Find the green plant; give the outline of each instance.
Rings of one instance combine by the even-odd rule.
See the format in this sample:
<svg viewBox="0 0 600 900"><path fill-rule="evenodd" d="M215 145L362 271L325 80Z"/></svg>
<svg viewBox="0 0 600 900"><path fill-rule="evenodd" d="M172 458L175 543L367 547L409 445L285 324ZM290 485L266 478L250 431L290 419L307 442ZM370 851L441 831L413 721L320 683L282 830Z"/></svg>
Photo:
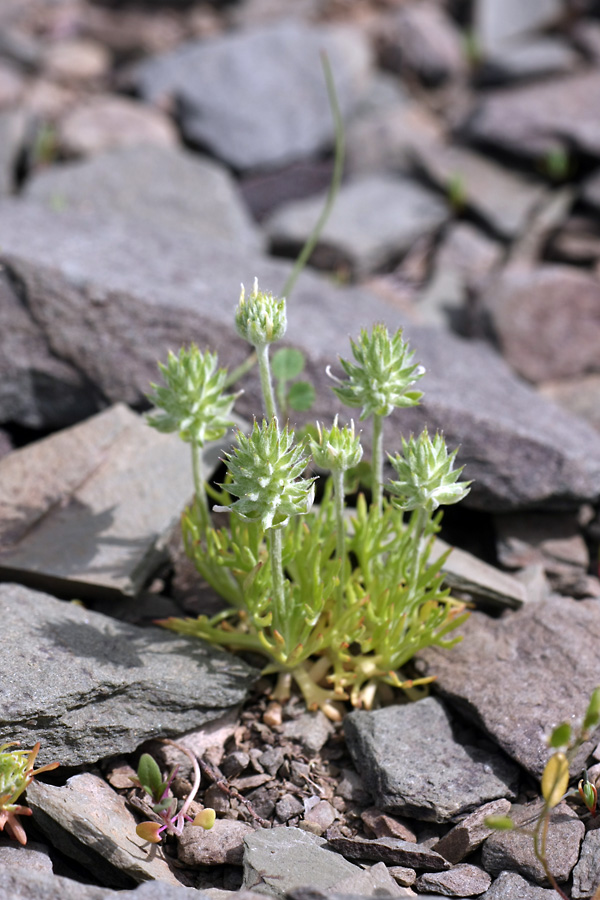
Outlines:
<svg viewBox="0 0 600 900"><path fill-rule="evenodd" d="M278 674L275 697L287 697L292 679L297 683L309 707L319 707L334 719L341 715L337 701L349 699L356 706L372 707L379 685L411 686L399 671L417 651L429 645L452 646L460 638L447 636L467 617L463 605L449 596L440 571L446 557L430 562L431 546L439 525L438 505L457 502L469 492L468 482L458 482L461 469L453 469L456 452L449 454L441 434L431 439L427 432L403 442L403 455L388 457L399 478L389 484L390 500L383 498L383 419L396 408L416 405L422 395L411 387L423 374L400 331L391 336L382 324L362 333L352 345L354 361L340 360L347 379L335 379L334 391L348 406L361 408L361 419L373 418L372 502L369 507L362 494L351 518L345 512L345 477L359 465L363 450L353 425L318 426L309 442L296 443L293 430L278 425L276 396L271 383L269 346L286 331L285 301L259 291L257 283L248 297L242 289L235 327L256 349L261 375L265 419L255 424L249 437L238 431L236 447L224 457L228 472L216 509L229 512L229 528L214 529L210 524L205 490L182 518L184 543L200 574L231 606L213 618L165 619L164 626L232 648L260 652L269 660L264 672ZM188 358L183 352L161 370L172 388L164 394L156 388L153 402L169 404L169 415L151 414L149 424L182 432L189 403L176 405L171 391L188 382L177 374L176 363L184 368ZM308 447L316 464L332 472L318 507L313 506L315 477L302 477L308 462ZM205 390L196 412L202 420L213 421L213 403L222 412L217 395ZM205 371L214 372L216 360Z"/></svg>
<svg viewBox="0 0 600 900"><path fill-rule="evenodd" d="M136 827L136 834L148 843L159 843L163 833L181 836L186 821L207 830L213 827L215 819L214 809L204 808L193 818L187 814L200 786L201 776L198 762L195 756L186 748L165 738L164 742L170 744L186 755L192 764L194 778L193 787L179 810L177 798L172 796L170 788L179 768L174 768L164 782L160 769L153 757L145 752L140 758L136 778L131 779L134 784L144 790L153 800L152 810L157 817L157 821L144 821Z"/></svg>
<svg viewBox="0 0 600 900"><path fill-rule="evenodd" d="M600 687L593 691L582 721L578 729L574 731L570 723L564 722L554 728L548 740L548 744L554 751L546 763L541 780L541 790L543 802L540 812L531 828L516 826L510 816L491 816L486 819L487 826L498 831L514 830L530 835L533 841L535 855L542 866L548 881L563 900L568 900L567 896L558 885L550 867L547 856L547 841L551 812L562 800L569 796L578 796L592 817L597 816L598 790L589 780L585 769L576 789L568 790L570 778L570 764L583 743L589 740L593 732L600 724ZM594 895L594 900L600 900L600 884Z"/></svg>
<svg viewBox="0 0 600 900"><path fill-rule="evenodd" d="M32 750L6 750L12 746L18 746L18 742L9 742L0 746L0 832L5 828L9 836L25 846L27 840L27 835L17 816L32 816L32 811L27 807L20 805L16 802L36 776L43 772L52 770L58 767L58 762L50 763L34 770L35 760L40 748L40 742L36 743Z"/></svg>

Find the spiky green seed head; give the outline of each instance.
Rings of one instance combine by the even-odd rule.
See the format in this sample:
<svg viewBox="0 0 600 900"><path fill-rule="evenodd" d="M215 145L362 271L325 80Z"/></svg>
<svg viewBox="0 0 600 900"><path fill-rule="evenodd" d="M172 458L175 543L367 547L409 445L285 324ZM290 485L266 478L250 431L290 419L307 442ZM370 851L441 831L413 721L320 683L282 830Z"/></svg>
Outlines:
<svg viewBox="0 0 600 900"><path fill-rule="evenodd" d="M332 428L328 429L317 423L318 439L310 437L310 449L315 464L321 468L330 470L345 471L357 465L361 460L363 452L359 436L355 434L354 422L339 428L336 415Z"/></svg>
<svg viewBox="0 0 600 900"><path fill-rule="evenodd" d="M244 286L242 284L240 298L235 317L235 324L238 334L255 348L272 343L280 339L285 333L287 325L285 298L280 299L273 296L273 294L259 291L257 278L255 279L253 289L250 295L246 299Z"/></svg>
<svg viewBox="0 0 600 900"><path fill-rule="evenodd" d="M160 432L178 432L182 440L203 446L207 441L219 440L233 423L228 419L237 395L224 394L227 370L217 368L217 354L202 353L194 343L188 350L182 348L177 355L169 351L167 365L158 364L165 383L163 386L152 384L153 392L147 396L157 409L149 414L146 421Z"/></svg>
<svg viewBox="0 0 600 900"><path fill-rule="evenodd" d="M253 520L259 520L265 529L286 525L291 516L308 513L314 501L314 478L306 479L301 477L307 462L302 446L294 445L294 432L285 427L281 432L275 417L268 424L264 419L261 426L255 421L250 437L238 432L237 444L232 453L226 454L225 463L233 481L222 486L236 498L230 508L243 517Z"/></svg>
<svg viewBox="0 0 600 900"><path fill-rule="evenodd" d="M426 371L423 367L413 362L414 353L403 339L401 328L391 337L385 324L374 325L371 335L363 328L357 342L350 341L355 363L340 358L341 364L347 376L347 380L334 379L340 383L333 389L342 402L351 407L361 407L360 419L363 420L372 415L389 416L394 408L416 406L423 392L409 390Z"/></svg>
<svg viewBox="0 0 600 900"><path fill-rule="evenodd" d="M457 449L449 454L443 437L439 432L431 439L426 429L417 437L410 436L408 441L402 438L402 455L398 454L388 457L398 476L397 480L390 481L387 488L394 496L394 504L399 508L407 511L423 507L435 510L441 505L448 505L460 502L469 492L471 482L457 482L463 468L453 469Z"/></svg>

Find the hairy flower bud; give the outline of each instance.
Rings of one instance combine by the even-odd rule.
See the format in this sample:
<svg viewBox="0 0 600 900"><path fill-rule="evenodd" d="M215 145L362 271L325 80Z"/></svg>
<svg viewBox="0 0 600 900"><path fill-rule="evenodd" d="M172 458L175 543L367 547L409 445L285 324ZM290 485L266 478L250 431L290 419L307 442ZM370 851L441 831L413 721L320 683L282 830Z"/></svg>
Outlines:
<svg viewBox="0 0 600 900"><path fill-rule="evenodd" d="M443 436L437 432L432 441L426 429L416 439L411 435L408 441L402 438L403 455L397 454L395 458L387 455L398 476L398 480L392 481L388 484L389 491L399 499L395 503L400 509L409 510L425 507L435 510L441 505L450 505L458 502L468 494L470 482L457 482L463 467L454 470L453 466L457 450L449 454Z"/></svg>
<svg viewBox="0 0 600 900"><path fill-rule="evenodd" d="M294 433L286 428L280 432L276 418L267 423L264 419L261 427L256 420L250 437L238 432L238 445L232 453L226 454L225 462L233 481L222 486L237 499L230 507L243 517L260 521L264 530L286 524L292 515L305 514L310 510L314 499L314 478L306 479L301 478L307 462L302 447L293 445Z"/></svg>
<svg viewBox="0 0 600 900"><path fill-rule="evenodd" d="M239 303L236 311L235 320L236 329L239 335L255 347L263 346L279 340L285 333L287 325L285 298L279 299L274 297L272 293L260 292L258 288L258 280L255 279L253 289L250 295L246 299L244 286L242 285Z"/></svg>
<svg viewBox="0 0 600 900"><path fill-rule="evenodd" d="M345 426L340 429L338 425L336 416L332 427L328 429L317 423L318 439L310 438L310 448L315 464L324 469L345 471L359 464L363 454L363 450L360 443L360 437L355 434L353 421L349 426Z"/></svg>
<svg viewBox="0 0 600 900"><path fill-rule="evenodd" d="M371 335L363 328L357 342L351 341L352 351L357 364L341 359L341 364L348 377L346 381L335 378L339 385L332 389L347 406L362 408L360 417L361 421L372 415L389 416L394 408L416 406L423 393L408 390L426 372L423 367L412 362L414 354L403 339L401 329L392 338L383 324L374 325Z"/></svg>
<svg viewBox="0 0 600 900"><path fill-rule="evenodd" d="M196 443L201 447L208 441L219 440L233 423L228 420L236 397L224 393L227 374L225 369L217 369L217 354L202 353L194 343L188 350L182 348L177 356L169 350L167 365L158 364L167 386L150 385L155 391L147 397L158 408L148 416L148 424L162 432L178 432L183 441Z"/></svg>

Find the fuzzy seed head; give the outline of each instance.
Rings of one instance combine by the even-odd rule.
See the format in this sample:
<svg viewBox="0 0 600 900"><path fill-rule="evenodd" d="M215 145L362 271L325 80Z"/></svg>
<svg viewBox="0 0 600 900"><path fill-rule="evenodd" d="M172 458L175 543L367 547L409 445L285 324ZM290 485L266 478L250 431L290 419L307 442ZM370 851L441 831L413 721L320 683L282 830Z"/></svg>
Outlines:
<svg viewBox="0 0 600 900"><path fill-rule="evenodd" d="M280 339L285 333L287 325L285 298L279 299L273 296L272 293L260 292L258 288L258 280L255 279L253 289L250 295L246 299L244 286L242 285L239 303L236 311L235 320L236 329L239 335L254 347L264 346Z"/></svg>
<svg viewBox="0 0 600 900"><path fill-rule="evenodd" d="M337 415L330 430L317 423L318 439L310 438L310 448L313 459L316 465L324 469L345 471L359 464L363 454L359 436L355 435L354 422L341 428L338 426Z"/></svg>
<svg viewBox="0 0 600 900"><path fill-rule="evenodd" d="M255 421L250 437L238 432L238 445L231 454L227 453L225 461L233 482L223 485L229 493L238 498L230 507L243 517L260 521L264 529L286 525L291 515L308 514L314 499L314 478L304 480L301 476L306 466L307 459L303 452L303 447L293 445L294 433L286 427L280 432L276 418L267 423L264 419L261 426Z"/></svg>
<svg viewBox="0 0 600 900"><path fill-rule="evenodd" d="M431 440L426 429L416 439L411 435L408 441L402 438L402 447L403 453L388 457L399 478L389 483L388 488L395 497L394 502L400 509L409 510L425 507L435 510L441 505L449 505L459 502L469 493L471 482L457 482L463 467L457 469L453 468L457 450L449 454L443 436L438 433Z"/></svg>
<svg viewBox="0 0 600 900"><path fill-rule="evenodd" d="M349 406L361 406L360 420L373 415L388 416L397 407L416 406L423 395L420 391L409 391L410 387L425 374L425 369L412 361L414 354L403 339L401 328L391 338L385 325L375 325L370 335L363 327L357 342L350 341L356 364L344 359L339 359L347 376L347 381L336 380L340 384L333 389L342 402Z"/></svg>
<svg viewBox="0 0 600 900"><path fill-rule="evenodd" d="M147 397L157 409L147 417L148 424L162 432L178 432L182 440L196 444L201 447L208 441L219 440L233 423L228 419L237 396L224 394L227 370L217 368L217 354L202 353L194 343L188 350L182 348L177 355L169 351L167 365L158 364L165 383L164 387L152 383L153 392Z"/></svg>

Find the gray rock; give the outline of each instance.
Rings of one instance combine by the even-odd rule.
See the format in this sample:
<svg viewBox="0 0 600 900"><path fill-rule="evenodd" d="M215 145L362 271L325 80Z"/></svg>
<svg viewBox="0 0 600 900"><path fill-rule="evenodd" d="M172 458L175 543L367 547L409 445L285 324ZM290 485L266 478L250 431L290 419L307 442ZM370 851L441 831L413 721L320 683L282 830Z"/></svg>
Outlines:
<svg viewBox="0 0 600 900"><path fill-rule="evenodd" d="M299 22L285 21L267 26L211 39L194 41L140 65L135 76L138 89L147 100L154 102L166 96L172 97L179 105L182 131L186 140L208 149L213 155L239 170L281 165L314 153L333 143L333 125L318 54L325 48L336 77L336 85L343 116L350 114L364 93L370 73L370 56L366 40L359 32L340 28L311 28ZM260 65L247 64L249 60L260 60Z"/></svg>
<svg viewBox="0 0 600 900"><path fill-rule="evenodd" d="M600 885L600 830L590 830L586 835L582 844L580 858L573 871L572 897L576 900L592 897Z"/></svg>
<svg viewBox="0 0 600 900"><path fill-rule="evenodd" d="M522 3L517 0L479 0L475 7L475 34L479 44L484 52L501 48L509 42L535 31L539 31L557 22L563 13L562 0L530 0L526 3Z"/></svg>
<svg viewBox="0 0 600 900"><path fill-rule="evenodd" d="M358 278L393 263L420 236L433 234L444 222L448 215L447 207L440 198L408 179L382 175L367 175L353 180L340 189L332 212L323 230L311 259L313 265L325 268L347 268ZM324 202L324 196L291 203L277 210L265 224L274 252L284 251L294 254L300 249L313 229Z"/></svg>
<svg viewBox="0 0 600 900"><path fill-rule="evenodd" d="M380 57L385 66L404 75L408 71L415 74L428 84L436 84L465 73L466 62L461 35L453 21L440 6L430 0L416 4L404 6L394 15L385 19L382 28Z"/></svg>
<svg viewBox="0 0 600 900"><path fill-rule="evenodd" d="M279 898L296 888L308 885L315 889L331 890L340 882L346 883L347 879L360 876L362 871L339 855L331 852L324 839L295 828L281 827L257 831L245 838L243 889L250 889L262 894L273 894Z"/></svg>
<svg viewBox="0 0 600 900"><path fill-rule="evenodd" d="M584 181L582 187L582 199L596 210L600 210L600 172L596 172Z"/></svg>
<svg viewBox="0 0 600 900"><path fill-rule="evenodd" d="M486 891L490 887L492 879L486 872L477 866L465 864L455 866L447 872L429 873L422 874L417 880L415 886L418 892L427 890L453 897L465 897L478 896Z"/></svg>
<svg viewBox="0 0 600 900"><path fill-rule="evenodd" d="M16 183L16 167L18 158L24 147L28 122L28 118L22 110L0 111L0 199L14 192Z"/></svg>
<svg viewBox="0 0 600 900"><path fill-rule="evenodd" d="M144 841L136 836L135 829L138 821L126 807L124 799L114 791L99 776L88 772L70 777L63 788L36 782L28 787L27 802L33 811L36 822L55 847L94 873L102 881L112 887L130 887L134 883L150 880L159 880L175 885L179 883L163 856L142 849Z"/></svg>
<svg viewBox="0 0 600 900"><path fill-rule="evenodd" d="M0 606L3 624L0 640L0 664L19 672L19 678L5 683L0 728L9 740L20 740L23 746L32 746L38 739L42 745L40 756L42 763L55 759L68 766L90 763L108 755L131 752L149 737L179 735L219 716L224 709L241 702L256 673L240 660L198 641L156 628L142 629L19 586L0 584Z"/></svg>
<svg viewBox="0 0 600 900"><path fill-rule="evenodd" d="M596 278L571 266L546 265L535 268L516 266L507 268L501 276L490 280L480 301L504 357L515 371L533 383L579 376L600 370L597 348L600 337L600 286Z"/></svg>
<svg viewBox="0 0 600 900"><path fill-rule="evenodd" d="M600 258L600 235L596 216L578 215L571 215L553 237L549 246L549 251L551 258L561 262L578 265L595 265Z"/></svg>
<svg viewBox="0 0 600 900"><path fill-rule="evenodd" d="M600 128L598 122L600 111L600 72L592 71L517 89L496 92L482 101L474 115L466 125L466 133L472 138L522 156L539 158L559 148L567 152L571 146L594 157L600 156Z"/></svg>
<svg viewBox="0 0 600 900"><path fill-rule="evenodd" d="M511 804L507 799L503 798L486 804L465 818L438 841L432 848L454 864L459 863L479 846L494 832L485 825L485 820L488 816L497 815L508 815Z"/></svg>
<svg viewBox="0 0 600 900"><path fill-rule="evenodd" d="M436 689L466 716L484 728L505 751L531 773L539 777L548 758L547 735L557 723L583 715L591 693L600 682L600 667L597 650L600 633L600 605L597 600L574 601L569 598L555 596L495 619L474 611L461 630L464 640L449 653L430 647L419 655L418 671L436 677ZM572 765L573 774L579 771L595 745L592 738L578 754Z"/></svg>
<svg viewBox="0 0 600 900"><path fill-rule="evenodd" d="M406 841L416 843L417 839L413 828L407 820L401 820L383 813L376 807L369 807L361 812L361 819L368 832L373 832L375 837L394 837Z"/></svg>
<svg viewBox="0 0 600 900"><path fill-rule="evenodd" d="M156 144L162 147L174 147L177 143L177 134L169 118L160 110L123 96L103 95L92 95L70 109L62 118L57 128L56 136L57 144L62 153L67 156L83 157L105 152L109 150L143 144Z"/></svg>
<svg viewBox="0 0 600 900"><path fill-rule="evenodd" d="M339 835L332 835L327 838L330 845L346 857L362 860L377 860L388 864L406 866L414 869L439 871L450 868L450 864L439 854L425 846L391 837L385 837L373 839L367 839L359 837L346 837Z"/></svg>
<svg viewBox="0 0 600 900"><path fill-rule="evenodd" d="M59 211L66 209L89 212L106 221L116 214L135 221L150 221L163 231L176 233L180 231L195 235L198 240L221 240L257 248L262 241L257 228L251 221L228 171L212 160L176 148L150 145L125 148L96 156L92 159L47 168L27 181L24 195Z"/></svg>
<svg viewBox="0 0 600 900"><path fill-rule="evenodd" d="M484 345L474 341L468 342L437 331L410 325L406 329L406 334L427 371L422 383L425 394L421 406L395 412L386 422L386 439L393 448L399 442L388 437L394 430L419 433L426 424L430 431L443 430L449 448L460 445L459 463L466 464L465 476L475 480L466 504L497 512L526 507L564 508L578 506L584 499L597 496L600 491L600 444L596 433L574 416L558 415L556 406L544 402L536 392L511 375L506 364Z"/></svg>
<svg viewBox="0 0 600 900"><path fill-rule="evenodd" d="M552 889L546 889L532 884L515 872L501 872L499 877L494 881L490 889L480 898L483 900L527 900L556 900L556 892Z"/></svg>
<svg viewBox="0 0 600 900"><path fill-rule="evenodd" d="M0 63L0 109L4 110L15 106L20 100L24 92L25 84L25 78L21 73L18 68L10 64L7 60L3 59Z"/></svg>
<svg viewBox="0 0 600 900"><path fill-rule="evenodd" d="M451 720L444 706L438 699L431 697L419 702L386 708L372 712L355 711L345 717L344 730L351 755L378 807L385 811L413 816L426 821L443 822L451 821L490 800L513 796L518 777L516 769L508 760L476 745L468 739L458 743L454 736Z"/></svg>
<svg viewBox="0 0 600 900"><path fill-rule="evenodd" d="M76 368L57 358L49 349L42 330L30 315L18 295L18 284L11 283L5 272L0 272L0 421L16 423L31 428L57 428L87 417L97 410L97 400L93 386Z"/></svg>
<svg viewBox="0 0 600 900"><path fill-rule="evenodd" d="M593 374L564 380L544 382L538 386L541 394L564 409L580 417L596 430L600 432L600 374Z"/></svg>
<svg viewBox="0 0 600 900"><path fill-rule="evenodd" d="M451 588L485 600L498 608L518 608L529 599L526 587L514 577L486 563L472 554L458 548L454 548L441 569L445 577L445 584ZM430 557L432 562L449 549L449 545L438 537L433 545Z"/></svg>
<svg viewBox="0 0 600 900"><path fill-rule="evenodd" d="M170 900L209 900L207 895L194 889L163 882L149 882L139 885L136 889L116 891L109 888L95 886L45 872L34 871L15 867L0 868L0 900L114 900Z"/></svg>
<svg viewBox="0 0 600 900"><path fill-rule="evenodd" d="M15 580L72 597L106 596L111 593L137 595L150 574L166 559L165 543L194 492L189 448L175 435L164 435L150 428L142 417L119 404L81 424L15 451L0 462L0 507L2 511L0 571L4 580Z"/></svg>
<svg viewBox="0 0 600 900"><path fill-rule="evenodd" d="M216 819L212 828L207 830L187 824L178 842L178 859L182 864L193 867L200 866L211 866L223 864L242 865L244 850L243 841L245 836L254 833L252 826L244 822L230 819Z"/></svg>
<svg viewBox="0 0 600 900"><path fill-rule="evenodd" d="M544 187L506 169L483 156L467 149L438 144L424 147L415 159L416 164L439 186L456 194L461 204L479 215L502 237L511 238L522 232L534 210L542 201L546 193Z"/></svg>
<svg viewBox="0 0 600 900"><path fill-rule="evenodd" d="M0 844L0 873L3 867L12 867L19 868L27 872L32 871L53 872L53 865L49 853L49 848L45 845L28 841L26 847L16 843L6 843Z"/></svg>
<svg viewBox="0 0 600 900"><path fill-rule="evenodd" d="M570 73L579 61L579 56L567 42L552 36L535 36L535 37L505 44L497 48L486 57L484 66L479 72L479 79L486 82L495 81L504 82Z"/></svg>
<svg viewBox="0 0 600 900"><path fill-rule="evenodd" d="M495 833L487 839L483 846L482 855L482 865L494 877L504 871L515 871L527 878L543 886L549 886L543 867L534 852L534 843L531 835L514 830ZM585 827L578 814L563 801L552 810L547 835L547 857L550 870L557 882L562 883L568 879L578 859L580 846L585 832ZM511 817L516 824L531 828L542 807L541 801L535 801L524 806L515 806L511 811Z"/></svg>
<svg viewBox="0 0 600 900"><path fill-rule="evenodd" d="M320 751L335 730L330 720L326 718L321 711L303 713L297 718L284 722L280 732L288 738L299 742L305 751L310 754L314 754Z"/></svg>
<svg viewBox="0 0 600 900"><path fill-rule="evenodd" d="M413 893L402 888L393 877L388 868L383 862L378 862L367 869L357 872L335 884L333 893L338 896L367 897L379 897L383 896L400 897L413 896ZM331 896L330 891L327 896Z"/></svg>

